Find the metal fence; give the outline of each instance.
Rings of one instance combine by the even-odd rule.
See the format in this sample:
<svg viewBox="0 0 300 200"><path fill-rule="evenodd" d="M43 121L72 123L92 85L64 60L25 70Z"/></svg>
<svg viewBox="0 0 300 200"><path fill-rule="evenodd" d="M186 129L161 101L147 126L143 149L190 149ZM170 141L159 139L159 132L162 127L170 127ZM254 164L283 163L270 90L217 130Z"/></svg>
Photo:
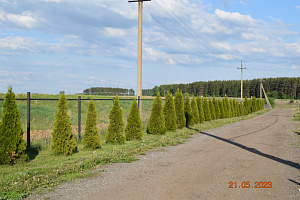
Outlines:
<svg viewBox="0 0 300 200"><path fill-rule="evenodd" d="M51 98L31 98L31 96L30 92L27 92L27 98L25 99L15 99L18 100L23 101L27 101L27 114L26 118L27 124L26 123L27 135L27 148L31 147L30 146L30 125L31 113L30 102L33 101L37 100L48 101L57 101L60 99L56 98L57 99ZM78 98L71 99L67 99L67 101L78 101L78 138L81 139L81 101L88 101L92 99L88 98L81 98L81 96L78 96ZM96 98L94 99L93 97L93 101L113 101L113 104L115 99L115 98L106 99ZM141 101L148 100L154 100L152 99L141 99L139 95L137 99L139 109L140 109ZM131 101L135 99L120 99L122 98L118 99L121 101L127 100ZM3 101L5 99L0 99L0 101Z"/></svg>

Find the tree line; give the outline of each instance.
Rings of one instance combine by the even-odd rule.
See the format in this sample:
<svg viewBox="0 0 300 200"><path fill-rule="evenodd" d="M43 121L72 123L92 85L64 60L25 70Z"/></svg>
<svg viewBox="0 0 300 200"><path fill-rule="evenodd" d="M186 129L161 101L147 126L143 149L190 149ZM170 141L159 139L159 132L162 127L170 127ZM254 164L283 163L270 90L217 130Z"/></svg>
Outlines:
<svg viewBox="0 0 300 200"><path fill-rule="evenodd" d="M121 96L134 96L135 93L133 89L116 88L108 87L90 87L92 88L85 89L83 92L83 94L88 95L97 95L114 96L118 95Z"/></svg>
<svg viewBox="0 0 300 200"><path fill-rule="evenodd" d="M223 97L227 96L230 97L240 97L241 84L240 80L231 80L223 81L218 80L214 81L209 81L205 82L201 81L191 83L183 84L172 84L156 86L151 89L143 89L143 96L155 96L159 91L162 96L165 96L166 92L170 90L170 93L175 94L178 89L184 93L188 93L197 96L201 96L206 97L210 96ZM288 99L300 99L300 77L296 78L263 78L263 84L264 88L267 93L267 95L275 98ZM243 96L248 98L260 96L260 79L255 79L251 80L243 80Z"/></svg>

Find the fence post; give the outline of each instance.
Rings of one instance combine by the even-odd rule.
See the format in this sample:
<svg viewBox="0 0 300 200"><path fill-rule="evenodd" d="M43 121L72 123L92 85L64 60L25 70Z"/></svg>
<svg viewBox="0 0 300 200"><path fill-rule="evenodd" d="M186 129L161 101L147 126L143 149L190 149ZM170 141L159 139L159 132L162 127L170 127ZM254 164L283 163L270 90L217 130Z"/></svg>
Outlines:
<svg viewBox="0 0 300 200"><path fill-rule="evenodd" d="M27 149L31 148L30 147L30 92L27 92Z"/></svg>
<svg viewBox="0 0 300 200"><path fill-rule="evenodd" d="M138 96L138 109L141 110L140 107L140 96Z"/></svg>
<svg viewBox="0 0 300 200"><path fill-rule="evenodd" d="M81 139L81 96L78 96L78 137L80 141Z"/></svg>

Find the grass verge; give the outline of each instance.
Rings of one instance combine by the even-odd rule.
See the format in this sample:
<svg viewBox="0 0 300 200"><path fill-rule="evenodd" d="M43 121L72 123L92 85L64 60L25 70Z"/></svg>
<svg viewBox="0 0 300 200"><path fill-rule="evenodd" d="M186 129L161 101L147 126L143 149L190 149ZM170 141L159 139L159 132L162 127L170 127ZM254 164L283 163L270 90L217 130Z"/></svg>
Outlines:
<svg viewBox="0 0 300 200"><path fill-rule="evenodd" d="M101 149L93 150L85 149L80 142L78 147L79 152L71 156L55 156L50 153L49 144L50 144L49 140L43 141L43 145L41 145L41 141L38 143L33 143L32 148L29 153L30 158L30 162L17 163L15 166L0 166L0 189L0 199L17 199L24 198L31 194L43 192L47 189L52 190L58 183L69 181L73 179L91 176L91 169L98 169L100 166L111 163L124 162L132 162L136 160L135 155L143 154L152 149L161 146L167 146L180 144L185 142L188 137L198 132L190 129L184 128L173 132L168 132L164 135L153 135L145 134L142 141L129 141L122 145L103 144ZM252 118L268 111L269 110L263 110L246 116L226 119L221 119L200 124L193 126L192 128L203 131L218 127L226 124Z"/></svg>

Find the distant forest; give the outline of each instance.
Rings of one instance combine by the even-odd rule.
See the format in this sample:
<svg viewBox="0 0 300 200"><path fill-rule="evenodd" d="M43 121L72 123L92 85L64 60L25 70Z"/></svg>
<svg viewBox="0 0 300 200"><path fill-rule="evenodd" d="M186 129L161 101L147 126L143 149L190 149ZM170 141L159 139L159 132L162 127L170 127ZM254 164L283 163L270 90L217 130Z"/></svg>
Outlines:
<svg viewBox="0 0 300 200"><path fill-rule="evenodd" d="M212 96L221 97L225 96L232 97L240 97L241 81L239 80L220 81L216 81L200 82L196 82L185 84L172 84L166 85L156 86L152 89L147 89L143 90L143 96L155 96L159 91L162 97L167 93L168 89L174 95L178 88L184 93L188 93L197 96ZM263 78L263 84L264 88L268 96L275 98L288 99L300 99L300 77L296 78ZM252 96L259 97L260 93L260 79L255 79L251 80L243 80L243 97L247 97L249 98Z"/></svg>
<svg viewBox="0 0 300 200"><path fill-rule="evenodd" d="M117 88L105 87L91 87L93 88L85 89L83 92L83 94L90 95L95 95L112 96L118 95L121 96L134 96L135 94L134 90L132 89Z"/></svg>

